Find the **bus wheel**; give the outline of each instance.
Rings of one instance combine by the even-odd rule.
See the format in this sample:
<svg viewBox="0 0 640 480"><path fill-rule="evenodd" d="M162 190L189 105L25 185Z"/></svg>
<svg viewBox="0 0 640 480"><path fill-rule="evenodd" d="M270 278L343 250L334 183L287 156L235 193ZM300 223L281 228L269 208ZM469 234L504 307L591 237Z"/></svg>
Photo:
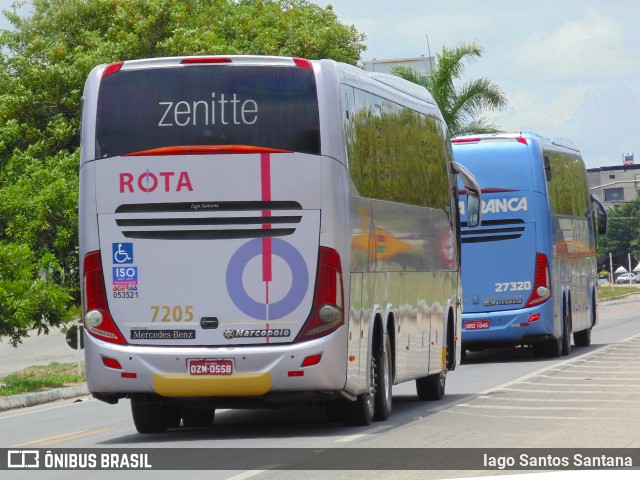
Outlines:
<svg viewBox="0 0 640 480"><path fill-rule="evenodd" d="M188 406L182 407L182 419L184 427L208 427L213 424L215 413L215 409L209 408L196 408Z"/></svg>
<svg viewBox="0 0 640 480"><path fill-rule="evenodd" d="M445 393L446 379L446 368L438 374L431 375L426 377L416 379L416 388L419 400L422 401L426 401L439 400L443 398Z"/></svg>
<svg viewBox="0 0 640 480"><path fill-rule="evenodd" d="M588 347L591 343L591 333L592 327L588 327L590 328L577 332L573 332L573 337L575 346L580 347Z"/></svg>
<svg viewBox="0 0 640 480"><path fill-rule="evenodd" d="M372 423L375 412L375 407L377 383L376 382L378 368L377 363L378 355L372 351L371 359L371 363L369 371L370 377L370 390L357 396L355 401L342 401L343 408L342 411L342 420L345 425L356 426L367 426Z"/></svg>
<svg viewBox="0 0 640 480"><path fill-rule="evenodd" d="M567 309L566 305L564 309L563 322L562 348L561 355L566 356L570 354L571 348L571 321L570 304Z"/></svg>
<svg viewBox="0 0 640 480"><path fill-rule="evenodd" d="M172 428L177 428L180 426L181 418L181 410L179 406L173 405L168 407L169 411L167 417L167 428L171 429Z"/></svg>
<svg viewBox="0 0 640 480"><path fill-rule="evenodd" d="M376 367L375 376L376 384L374 407L374 420L388 420L392 409L392 357L389 336L385 335L384 349L380 349L380 351L374 353L377 357L375 365Z"/></svg>
<svg viewBox="0 0 640 480"><path fill-rule="evenodd" d="M158 402L151 402L138 399L132 398L131 403L132 417L137 431L144 434L149 433L161 433L167 431L171 406Z"/></svg>

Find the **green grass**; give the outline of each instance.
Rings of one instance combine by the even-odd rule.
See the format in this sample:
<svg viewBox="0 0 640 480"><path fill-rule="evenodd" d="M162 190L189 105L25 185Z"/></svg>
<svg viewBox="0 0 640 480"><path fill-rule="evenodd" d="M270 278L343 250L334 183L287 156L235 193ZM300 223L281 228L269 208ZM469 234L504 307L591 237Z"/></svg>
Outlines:
<svg viewBox="0 0 640 480"><path fill-rule="evenodd" d="M603 286L599 287L598 292L598 296L599 300L606 300L627 294L632 293L640 293L640 289L636 287L632 286L622 286L614 285L613 287L609 286Z"/></svg>
<svg viewBox="0 0 640 480"><path fill-rule="evenodd" d="M54 362L47 366L33 366L0 379L0 396L7 396L22 393L41 391L62 387L84 382L86 379L84 369L81 375L77 375L77 364L73 363L62 364Z"/></svg>

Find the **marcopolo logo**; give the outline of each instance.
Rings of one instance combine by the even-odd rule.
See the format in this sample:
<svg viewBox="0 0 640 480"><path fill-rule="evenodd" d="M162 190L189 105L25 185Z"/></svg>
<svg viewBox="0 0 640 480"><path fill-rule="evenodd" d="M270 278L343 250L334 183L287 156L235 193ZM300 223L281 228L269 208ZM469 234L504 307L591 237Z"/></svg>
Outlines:
<svg viewBox="0 0 640 480"><path fill-rule="evenodd" d="M228 329L224 331L224 339L245 338L285 338L291 336L291 329Z"/></svg>

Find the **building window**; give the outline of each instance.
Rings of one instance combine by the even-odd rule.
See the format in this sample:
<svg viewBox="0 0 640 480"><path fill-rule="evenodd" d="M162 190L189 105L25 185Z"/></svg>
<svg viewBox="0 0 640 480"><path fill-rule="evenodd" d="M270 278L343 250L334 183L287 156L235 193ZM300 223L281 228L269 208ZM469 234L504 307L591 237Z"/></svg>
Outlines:
<svg viewBox="0 0 640 480"><path fill-rule="evenodd" d="M615 174L610 174L609 177L609 179L615 179Z"/></svg>
<svg viewBox="0 0 640 480"><path fill-rule="evenodd" d="M605 201L615 202L616 201L624 201L624 195L623 188L610 188L604 190Z"/></svg>

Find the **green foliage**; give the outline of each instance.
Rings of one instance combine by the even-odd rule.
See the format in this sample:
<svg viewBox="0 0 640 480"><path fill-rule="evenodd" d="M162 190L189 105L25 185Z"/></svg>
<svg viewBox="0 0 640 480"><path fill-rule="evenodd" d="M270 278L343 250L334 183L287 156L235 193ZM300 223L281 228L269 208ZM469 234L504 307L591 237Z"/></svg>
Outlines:
<svg viewBox="0 0 640 480"><path fill-rule="evenodd" d="M392 73L427 88L433 96L441 111L451 136L473 133L491 133L500 131L497 127L488 123L487 119L481 116L483 112L503 109L506 105L506 98L499 87L486 78L472 80L457 87L455 82L461 79L464 73L465 63L473 61L482 56L483 48L472 41L471 43L462 43L451 49L445 46L440 54L436 54L436 67L425 77L415 70L408 67L396 67L392 69Z"/></svg>
<svg viewBox="0 0 640 480"><path fill-rule="evenodd" d="M311 59L330 58L355 65L364 49L364 35L340 22L330 6L322 8L305 0L32 0L29 4L29 15L23 17L12 11L3 12L13 25L12 30L0 31L0 257L0 286L0 336L9 336L14 344L32 327L42 330L64 321L64 310L79 301L77 245L77 174L82 90L86 77L95 65L137 58L207 54L248 54L297 56ZM9 262L12 253L18 257Z"/></svg>
<svg viewBox="0 0 640 480"><path fill-rule="evenodd" d="M614 270L621 265L628 269L628 254L630 253L632 257L632 269L640 259L640 199L636 199L608 212L609 221L606 236L599 236L598 255L601 258L607 258L607 266L609 265L608 260L610 252L611 253L614 265Z"/></svg>
<svg viewBox="0 0 640 480"><path fill-rule="evenodd" d="M0 270L3 274L0 278L0 336L7 336L15 347L34 325L38 332L48 332L48 327L58 325L67 319L66 305L71 299L65 288L57 284L55 279L61 270L56 258L51 253L45 253L38 260L26 244L5 243L0 241Z"/></svg>
<svg viewBox="0 0 640 480"><path fill-rule="evenodd" d="M46 366L35 366L7 376L0 379L0 396L6 396L49 389L62 387L71 384L79 383L86 380L86 376L84 372L78 376L77 364L62 364L54 362Z"/></svg>

